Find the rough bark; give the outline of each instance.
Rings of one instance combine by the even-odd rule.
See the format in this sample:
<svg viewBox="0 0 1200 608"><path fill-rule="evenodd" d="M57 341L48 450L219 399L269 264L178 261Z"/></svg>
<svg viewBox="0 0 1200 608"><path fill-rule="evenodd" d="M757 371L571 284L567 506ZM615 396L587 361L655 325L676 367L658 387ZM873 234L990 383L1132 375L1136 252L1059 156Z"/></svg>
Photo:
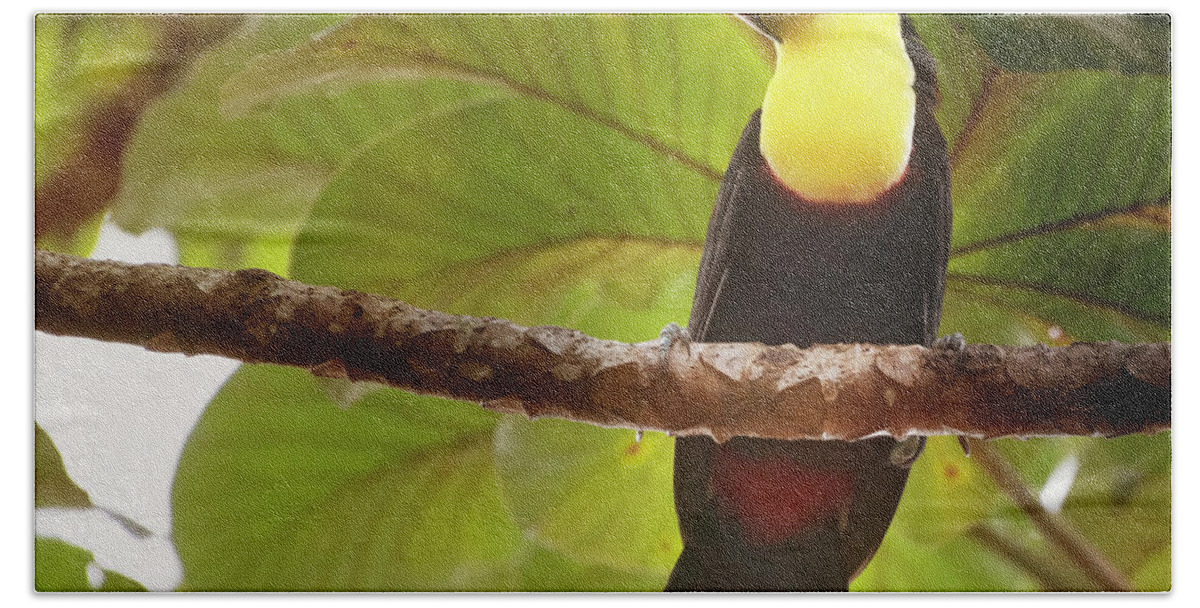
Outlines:
<svg viewBox="0 0 1200 608"><path fill-rule="evenodd" d="M1076 343L1067 347L968 345L963 349L857 344L770 347L754 343L706 344L659 340L630 344L596 339L574 330L545 326L526 328L501 319L458 316L418 308L381 296L289 281L262 270L227 271L159 265L136 266L38 251L36 255L35 328L45 332L141 345L153 351L219 355L247 361L303 367L318 375L379 382L412 391L477 402L490 409L535 417L550 416L605 426L667 431L677 435L708 433L721 441L735 435L787 439L956 434L976 437L1086 435L1110 436L1170 429L1171 344Z"/></svg>

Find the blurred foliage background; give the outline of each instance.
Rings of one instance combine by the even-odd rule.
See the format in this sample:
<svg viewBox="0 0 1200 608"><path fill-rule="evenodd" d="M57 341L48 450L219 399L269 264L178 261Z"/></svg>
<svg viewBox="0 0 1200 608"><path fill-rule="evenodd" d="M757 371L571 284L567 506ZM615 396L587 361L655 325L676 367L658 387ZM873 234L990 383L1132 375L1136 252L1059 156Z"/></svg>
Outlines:
<svg viewBox="0 0 1200 608"><path fill-rule="evenodd" d="M35 93L36 230L39 247L88 255L105 216L131 233L164 227L177 239L182 264L226 268L261 267L301 281L379 293L448 312L572 327L602 338L638 342L687 317L705 228L725 164L750 113L759 106L771 67L772 49L731 16L681 15L323 15L183 16L39 15L36 20ZM671 503L671 437L498 415L467 404L317 379L299 370L246 365L228 381L196 425L179 463L173 493L174 532L188 590L660 590L681 547ZM937 58L942 100L937 116L948 139L953 167L954 233L942 333L960 332L971 342L1062 345L1078 340L1161 341L1170 339L1170 22L1164 15L913 15L913 22ZM1028 590L1094 587L949 437L938 437L918 461L889 536L853 590ZM1081 438L994 442L1035 492L1054 474L1061 500L1048 500L1142 591L1170 588L1170 433L1110 440ZM89 508L86 492L71 483L49 436L38 429L37 506ZM40 589L81 588L89 552L54 539L36 539L37 584ZM112 585L139 586L117 575Z"/></svg>

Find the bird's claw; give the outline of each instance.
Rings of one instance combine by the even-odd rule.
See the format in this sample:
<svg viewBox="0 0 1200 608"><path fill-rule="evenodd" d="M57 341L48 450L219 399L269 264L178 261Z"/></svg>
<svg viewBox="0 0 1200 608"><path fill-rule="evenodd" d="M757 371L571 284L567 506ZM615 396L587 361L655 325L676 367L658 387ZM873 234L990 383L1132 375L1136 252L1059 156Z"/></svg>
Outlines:
<svg viewBox="0 0 1200 608"><path fill-rule="evenodd" d="M661 361L665 365L671 352L677 344L682 344L686 350L687 355L690 357L691 353L690 349L691 343L690 335L686 329L681 327L676 322L671 322L660 331L661 348Z"/></svg>
<svg viewBox="0 0 1200 608"><path fill-rule="evenodd" d="M892 449L889 458L892 464L898 467L907 469L910 468L923 451L926 441L926 437L922 436L911 436L897 443Z"/></svg>
<svg viewBox="0 0 1200 608"><path fill-rule="evenodd" d="M950 350L957 353L961 353L966 348L966 340L962 334L957 332L937 339L933 343L931 347L937 349Z"/></svg>

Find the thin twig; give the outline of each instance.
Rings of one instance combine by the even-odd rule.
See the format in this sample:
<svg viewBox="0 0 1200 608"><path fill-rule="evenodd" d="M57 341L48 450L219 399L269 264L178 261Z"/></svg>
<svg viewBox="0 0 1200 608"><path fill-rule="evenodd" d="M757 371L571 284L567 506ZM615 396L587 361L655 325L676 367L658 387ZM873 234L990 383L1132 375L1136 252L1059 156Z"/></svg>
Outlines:
<svg viewBox="0 0 1200 608"><path fill-rule="evenodd" d="M1097 587L1090 585L1082 585L1072 579L1070 573L1062 572L1063 566L1033 551L1023 544L1016 542L987 522L979 522L966 529L965 535L994 553L1004 558L1038 583L1043 591L1096 591Z"/></svg>
<svg viewBox="0 0 1200 608"><path fill-rule="evenodd" d="M1057 546L1084 571L1088 578L1105 591L1133 591L1133 585L1126 575L1109 561L1107 557L1060 514L1046 510L1015 469L1000 452L986 441L971 441L972 459L979 464L1020 509L1026 513L1045 537Z"/></svg>

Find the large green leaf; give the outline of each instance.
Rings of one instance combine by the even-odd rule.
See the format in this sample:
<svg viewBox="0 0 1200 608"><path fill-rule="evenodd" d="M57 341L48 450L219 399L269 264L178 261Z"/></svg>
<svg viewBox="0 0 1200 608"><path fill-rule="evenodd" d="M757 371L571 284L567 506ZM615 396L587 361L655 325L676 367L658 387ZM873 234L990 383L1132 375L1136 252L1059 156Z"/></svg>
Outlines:
<svg viewBox="0 0 1200 608"><path fill-rule="evenodd" d="M306 268L308 279L397 294L396 284L455 265L464 266L492 255L536 251L572 239L595 237L699 243L720 173L745 119L756 105L766 71L736 29L722 17L602 16L574 17L516 16L425 16L404 18L358 18L293 51L265 58L226 86L227 104L237 109L281 95L381 78L418 79L397 106L398 123L352 162L327 189L298 243L296 268ZM546 60L545 44L555 44L554 61ZM348 244L354 248L333 257L325 254ZM672 56L690 50L687 62Z"/></svg>
<svg viewBox="0 0 1200 608"><path fill-rule="evenodd" d="M325 92L327 85L371 87L370 79L402 77L391 85L395 124L347 162L321 194L296 245L291 273L298 278L402 296L410 301L457 312L505 316L526 323L562 323L602 336L631 340L654 335L665 323L686 318L704 226L722 166L761 90L765 69L736 28L723 17L464 17L359 18L287 53L268 56L226 86L227 105L236 112L265 103L289 103L285 94ZM620 462L633 433L559 425L509 423L501 443L503 502L533 541L562 557L538 560L541 575L518 584L542 589L586 564L640 574L660 586L679 547L669 489L670 441L648 436L640 456L623 475L595 463ZM607 505L625 510L619 521L602 509L591 527L563 526L554 508L527 498L531 477L543 488L558 487L557 499L580 508L604 494ZM411 40L425 40L438 51L441 70L413 75L406 49ZM212 588L189 573L212 568L185 549L180 547L192 585ZM545 32L552 32L561 56L544 61ZM362 60L386 64L363 84ZM438 504L449 518L470 506L461 501ZM397 507L397 516L429 507L413 501ZM727 85L731 78L749 79L755 88L740 90ZM574 452L537 453L545 445L570 446ZM492 471L476 471L477 483L494 484ZM395 498L377 493L366 502L391 505ZM677 58L672 47L695 51L688 62ZM251 450L262 438L253 434L243 437ZM601 62L597 45L614 47ZM230 567L221 582L247 569ZM244 576L236 586L263 584ZM597 580L592 588L614 588Z"/></svg>
<svg viewBox="0 0 1200 608"><path fill-rule="evenodd" d="M384 390L369 393L346 410L328 399L312 377L298 370L249 366L238 372L221 391L199 422L182 456L173 493L174 539L185 568L184 590L650 590L661 586L665 572L638 573L580 560L526 541L499 492L493 469L493 429L499 417L475 406Z"/></svg>
<svg viewBox="0 0 1200 608"><path fill-rule="evenodd" d="M1167 340L1170 317L1170 225L1160 219L1170 200L1170 87L1166 78L1081 71L1039 75L997 73L964 131L953 165L954 241L942 328L944 332L960 331L970 340L1000 343L1067 343L1073 340Z"/></svg>
<svg viewBox="0 0 1200 608"><path fill-rule="evenodd" d="M976 247L993 240L1013 238L1055 224L1067 229L1075 222L1093 221L1140 206L1160 204L1170 191L1170 88L1168 80L1157 77L1129 77L1097 72L1072 72L1043 75L1000 74L989 88L990 93L968 134L951 173L955 206L954 244L957 248Z"/></svg>
<svg viewBox="0 0 1200 608"><path fill-rule="evenodd" d="M1044 541L1026 518L951 438L931 438L925 453L911 471L910 482L893 525L880 550L882 564L872 565L855 584L857 590L1039 590L1035 581L1009 571L1013 565L1004 565L1000 579L990 576L968 582L960 578L962 568L978 569L978 562L1000 564L1005 562L987 558L979 546L970 550L974 564L961 564L968 529L983 522L999 523L1017 544L1025 544L1028 551L1054 559L1056 549ZM1037 493L1063 458L1077 458L1080 467L1061 512L1118 567L1128 573L1143 572L1148 580L1139 590L1162 590L1162 585L1150 573L1158 553L1170 548L1170 436L1165 434L1151 437L1131 436L1102 442L1083 438L997 442L1001 454L1018 469L1033 492ZM1066 561L1066 574L1074 567Z"/></svg>
<svg viewBox="0 0 1200 608"><path fill-rule="evenodd" d="M657 575L661 586L681 550L670 493L661 490L671 485L673 441L664 435L650 432L638 439L634 431L580 427L564 421L546 420L532 423L510 417L501 424L496 435L497 470L503 486L504 495L516 519L532 540L582 562L620 570Z"/></svg>
<svg viewBox="0 0 1200 608"><path fill-rule="evenodd" d="M757 104L767 71L729 17L709 15L424 15L396 17L359 17L290 52L265 58L232 80L225 90L227 107L234 112L314 87L338 87L366 80L443 78L512 91L522 97L541 100L563 111L580 115L711 178L725 165L742 123Z"/></svg>
<svg viewBox="0 0 1200 608"><path fill-rule="evenodd" d="M188 265L232 268L250 266L285 272L293 237L317 194L346 155L374 132L359 107L363 100L298 100L267 116L229 118L219 111L218 92L222 83L257 55L297 43L342 18L334 15L247 16L224 44L202 55L185 83L146 112L125 156L123 186L114 204L113 218L124 230L139 233L156 226L169 229L178 240L181 261Z"/></svg>
<svg viewBox="0 0 1200 608"><path fill-rule="evenodd" d="M492 472L491 433L497 417L471 405L417 397L390 390L373 392L346 411L327 399L310 376L302 371L268 367L243 367L212 401L190 438L180 463L173 492L174 538L185 567L184 588L195 590L434 590L511 588L513 575L509 563L521 539L501 503Z"/></svg>

